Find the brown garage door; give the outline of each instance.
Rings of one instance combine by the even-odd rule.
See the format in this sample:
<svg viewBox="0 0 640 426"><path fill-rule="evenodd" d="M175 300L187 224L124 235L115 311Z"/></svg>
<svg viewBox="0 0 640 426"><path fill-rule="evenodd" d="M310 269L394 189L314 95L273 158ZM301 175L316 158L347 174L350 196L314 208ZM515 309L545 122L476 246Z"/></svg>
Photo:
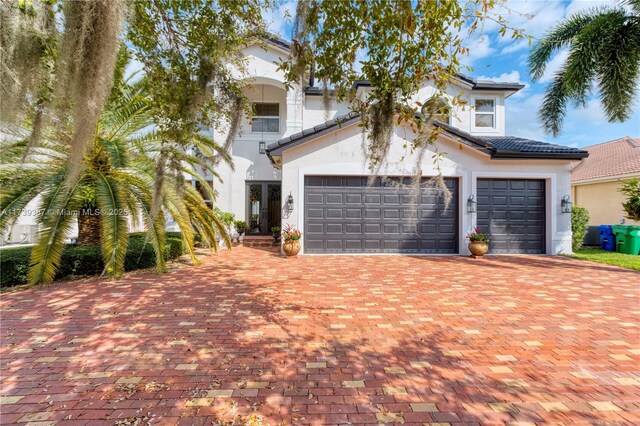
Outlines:
<svg viewBox="0 0 640 426"><path fill-rule="evenodd" d="M458 253L458 179L444 179L453 196L451 204L445 209L444 199L440 191L432 187L426 178L422 180L420 189L411 187L411 178L382 178L326 176L306 176L305 180L304 221L304 245L306 253Z"/></svg>
<svg viewBox="0 0 640 426"><path fill-rule="evenodd" d="M494 253L527 253L536 254L545 252L545 180L518 179L477 179L477 223L481 230L490 233L490 251Z"/></svg>

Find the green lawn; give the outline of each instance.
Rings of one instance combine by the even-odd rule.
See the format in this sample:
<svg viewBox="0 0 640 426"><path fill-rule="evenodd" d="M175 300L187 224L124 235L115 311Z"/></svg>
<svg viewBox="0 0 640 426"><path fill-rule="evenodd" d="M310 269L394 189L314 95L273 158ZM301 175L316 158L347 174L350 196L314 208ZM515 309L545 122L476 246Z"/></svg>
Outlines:
<svg viewBox="0 0 640 426"><path fill-rule="evenodd" d="M636 270L640 270L640 255L631 255L614 252L604 251L598 248L588 247L583 247L574 253L573 257L584 260L617 266L624 268Z"/></svg>

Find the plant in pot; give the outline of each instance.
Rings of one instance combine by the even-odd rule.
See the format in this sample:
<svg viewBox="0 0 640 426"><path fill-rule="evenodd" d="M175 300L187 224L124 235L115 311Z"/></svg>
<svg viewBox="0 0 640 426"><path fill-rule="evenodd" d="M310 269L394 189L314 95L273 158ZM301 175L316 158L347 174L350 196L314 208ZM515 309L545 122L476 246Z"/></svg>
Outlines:
<svg viewBox="0 0 640 426"><path fill-rule="evenodd" d="M244 234L247 228L247 223L243 220L235 220L233 224L235 229L239 235L240 235Z"/></svg>
<svg viewBox="0 0 640 426"><path fill-rule="evenodd" d="M283 248L284 253L289 257L297 255L299 252L301 247L300 245L300 241L302 233L293 226L291 225L287 225L282 233L282 237L284 241Z"/></svg>
<svg viewBox="0 0 640 426"><path fill-rule="evenodd" d="M280 234L281 228L277 226L272 226L271 229L272 235L274 239L274 243L278 243L280 240Z"/></svg>
<svg viewBox="0 0 640 426"><path fill-rule="evenodd" d="M480 228L475 227L473 232L467 234L467 239L469 239L468 247L473 256L482 256L488 252L489 246L489 234L481 232Z"/></svg>

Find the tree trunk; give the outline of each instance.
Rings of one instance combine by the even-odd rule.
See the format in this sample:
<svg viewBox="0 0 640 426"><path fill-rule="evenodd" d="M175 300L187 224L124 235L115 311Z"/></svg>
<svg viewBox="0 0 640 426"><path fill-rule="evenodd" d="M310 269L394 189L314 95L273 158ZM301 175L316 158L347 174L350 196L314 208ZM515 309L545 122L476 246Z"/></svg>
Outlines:
<svg viewBox="0 0 640 426"><path fill-rule="evenodd" d="M100 216L96 213L94 208L81 208L78 214L78 233L77 244L84 246L98 246L100 243Z"/></svg>

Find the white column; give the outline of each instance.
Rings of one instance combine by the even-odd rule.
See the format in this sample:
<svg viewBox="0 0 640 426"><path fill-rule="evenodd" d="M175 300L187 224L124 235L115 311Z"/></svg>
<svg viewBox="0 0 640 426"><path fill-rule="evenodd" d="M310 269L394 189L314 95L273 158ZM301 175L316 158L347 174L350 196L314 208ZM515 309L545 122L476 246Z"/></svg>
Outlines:
<svg viewBox="0 0 640 426"><path fill-rule="evenodd" d="M295 84L287 91L286 98L286 129L282 137L286 137L299 132L303 131L303 115L304 93L300 85Z"/></svg>

